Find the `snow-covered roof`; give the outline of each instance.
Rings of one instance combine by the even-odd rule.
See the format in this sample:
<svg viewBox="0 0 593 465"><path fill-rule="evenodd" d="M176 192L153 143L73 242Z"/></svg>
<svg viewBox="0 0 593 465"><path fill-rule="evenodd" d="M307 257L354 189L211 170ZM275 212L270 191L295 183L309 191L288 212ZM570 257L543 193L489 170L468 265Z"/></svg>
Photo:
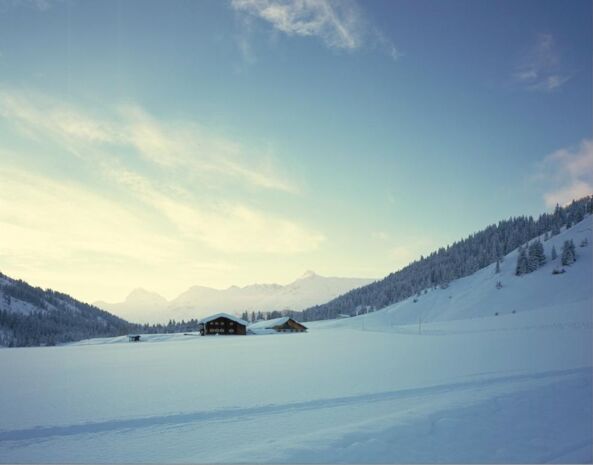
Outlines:
<svg viewBox="0 0 593 465"><path fill-rule="evenodd" d="M203 323L204 324L219 318L223 317L233 321L242 325L246 326L249 324L244 320L242 320L242 319L230 314L222 312L223 313L218 313L204 318L199 321L199 323Z"/></svg>
<svg viewBox="0 0 593 465"><path fill-rule="evenodd" d="M281 317L278 318L267 320L260 321L249 325L249 329L269 329L286 323L291 317Z"/></svg>

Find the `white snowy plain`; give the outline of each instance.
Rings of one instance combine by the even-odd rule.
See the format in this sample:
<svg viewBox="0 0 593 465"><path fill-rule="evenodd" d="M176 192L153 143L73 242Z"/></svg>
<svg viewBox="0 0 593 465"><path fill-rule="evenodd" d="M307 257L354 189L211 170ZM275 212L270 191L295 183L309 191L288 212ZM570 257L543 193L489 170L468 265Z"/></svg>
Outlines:
<svg viewBox="0 0 593 465"><path fill-rule="evenodd" d="M310 323L308 333L223 337L203 337L184 335L145 335L141 343L128 343L126 337L90 340L68 346L0 350L0 463L42 463L338 463L592 463L592 364L592 293L591 217L544 243L548 258L553 243L559 253L564 239L573 238L579 259L564 274L551 275L559 260L521 278L513 275L517 252L507 255L497 275L493 265L451 284L447 289L436 289L374 313L353 318ZM585 236L590 244L578 247Z"/></svg>

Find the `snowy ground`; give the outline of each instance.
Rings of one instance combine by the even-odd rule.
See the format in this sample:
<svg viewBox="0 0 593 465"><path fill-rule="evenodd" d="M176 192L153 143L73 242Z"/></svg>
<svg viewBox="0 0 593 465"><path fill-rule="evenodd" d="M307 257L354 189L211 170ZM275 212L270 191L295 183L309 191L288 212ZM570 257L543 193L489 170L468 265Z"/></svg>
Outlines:
<svg viewBox="0 0 593 465"><path fill-rule="evenodd" d="M578 260L564 275L551 275L553 264L522 278L512 276L515 259L507 256L500 276L488 268L473 276L386 309L356 318L310 324L309 333L238 337L202 337L179 335L155 335L140 343L128 343L126 338L99 339L62 347L0 350L0 462L121 463L353 462L358 463L399 462L592 463L592 247L577 248ZM555 243L588 232L590 219L554 239ZM502 279L503 290L493 286Z"/></svg>

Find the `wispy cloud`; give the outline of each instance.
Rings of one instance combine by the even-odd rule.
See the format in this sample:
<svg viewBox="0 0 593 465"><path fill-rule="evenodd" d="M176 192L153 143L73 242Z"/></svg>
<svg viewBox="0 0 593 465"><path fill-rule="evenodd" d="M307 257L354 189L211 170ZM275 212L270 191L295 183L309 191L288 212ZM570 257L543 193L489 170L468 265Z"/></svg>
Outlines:
<svg viewBox="0 0 593 465"><path fill-rule="evenodd" d="M42 12L49 10L53 5L64 0L0 0L0 13L7 10L11 8L20 7L24 7L32 9L37 11Z"/></svg>
<svg viewBox="0 0 593 465"><path fill-rule="evenodd" d="M237 143L207 130L193 121L179 121L167 122L159 121L137 105L122 105L113 110L112 119L101 119L72 106L38 94L0 90L0 115L11 121L19 130L32 138L49 137L69 147L72 152L83 153L78 147L83 144L91 145L92 152L110 146L117 146L135 151L145 160L162 168L183 169L186 173L208 178L212 181L223 179L237 181L250 186L296 194L301 189L275 168L273 158L268 155L262 156L247 150Z"/></svg>
<svg viewBox="0 0 593 465"><path fill-rule="evenodd" d="M225 253L254 253L293 254L315 249L324 239L323 235L309 230L293 221L284 219L258 210L236 201L222 200L206 203L197 201L188 190L178 187L172 192L159 186L146 177L123 166L116 159L101 165L102 172L127 190L148 207L154 209L174 227L177 235L190 241L196 240Z"/></svg>
<svg viewBox="0 0 593 465"><path fill-rule="evenodd" d="M560 149L548 155L537 165L534 180L544 185L545 191L543 197L547 207L552 207L557 204L564 205L583 196L593 194L593 141L591 139L582 141L578 147Z"/></svg>
<svg viewBox="0 0 593 465"><path fill-rule="evenodd" d="M571 76L567 73L562 64L561 56L557 46L555 38L550 34L539 34L536 38L534 43L523 55L512 76L515 82L528 90L537 91L549 92L559 88L569 80Z"/></svg>
<svg viewBox="0 0 593 465"><path fill-rule="evenodd" d="M234 9L260 18L269 22L275 28L289 35L308 36L316 36L322 39L327 46L346 49L357 49L361 43L361 28L359 16L352 3L348 2L332 2L328 0L302 0L286 1L264 0L232 0L231 4Z"/></svg>
<svg viewBox="0 0 593 465"><path fill-rule="evenodd" d="M394 61L402 55L388 38L369 24L357 3L351 0L231 0L231 6L235 11L248 16L258 18L271 24L273 28L290 36L317 37L329 48L334 49L351 51L359 49L367 42L371 42L385 50ZM245 49L245 44L240 42L241 49ZM242 41L246 40L243 34Z"/></svg>
<svg viewBox="0 0 593 465"><path fill-rule="evenodd" d="M21 271L32 280L45 269L49 284L68 289L81 273L87 275L89 282L100 273L113 273L129 286L130 276L143 276L143 285L154 284L163 273L189 284L196 283L199 271L203 283L218 275L225 284L224 273L244 257L287 256L315 250L325 240L324 235L295 218L260 207L270 193L299 191L293 183L279 174L273 159L254 155L239 144L207 130L191 121L160 121L138 106L116 106L98 117L71 105L66 105L42 95L3 89L0 93L0 122L4 130L12 128L12 142L5 143L0 153L0 240L11 247L0 253L0 266ZM35 174L20 160L33 160L40 157L72 168L72 172L50 173L39 163ZM220 263L210 276L204 263ZM57 283L58 275L70 285ZM97 298L96 290L90 289L89 294Z"/></svg>

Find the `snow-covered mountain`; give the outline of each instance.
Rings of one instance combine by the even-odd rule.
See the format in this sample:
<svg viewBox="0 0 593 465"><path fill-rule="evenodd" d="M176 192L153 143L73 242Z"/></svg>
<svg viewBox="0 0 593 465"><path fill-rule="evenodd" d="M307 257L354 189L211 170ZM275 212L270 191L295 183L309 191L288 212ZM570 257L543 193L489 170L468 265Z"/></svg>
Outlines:
<svg viewBox="0 0 593 465"><path fill-rule="evenodd" d="M90 337L110 336L127 333L133 325L96 307L77 300L66 294L51 290L32 286L24 281L15 279L0 273L0 347L7 346L53 345L59 343L74 341Z"/></svg>
<svg viewBox="0 0 593 465"><path fill-rule="evenodd" d="M274 284L253 284L242 287L232 286L226 289L218 289L201 286L193 286L169 302L159 294L136 288L122 303L95 302L96 306L134 322L147 323L167 322L170 318L177 320L199 318L212 313L222 312L239 313L246 311L301 310L310 306L324 303L350 290L374 282L370 279L359 278L325 277L309 271L293 282L286 285Z"/></svg>
<svg viewBox="0 0 593 465"><path fill-rule="evenodd" d="M584 220L546 240L541 236L547 262L533 272L519 276L515 274L517 262L518 248L503 257L498 274L494 263L469 276L453 281L445 288L432 288L376 312L352 318L305 323L319 328L332 327L353 327L384 332L412 332L425 331L422 326L432 322L430 333L438 334L439 324L447 322L449 329L452 321L459 331L472 331L484 325L483 318L491 319L488 325L495 328L511 324L510 321L530 323L551 324L548 320L561 321L570 325L573 319L581 321L593 307L593 262L592 245L593 215L587 215ZM575 243L576 261L568 266L562 266L561 253L565 240ZM523 316L523 312L536 312L541 316ZM552 259L552 248L557 251L557 257ZM557 312L566 312L564 316L558 318Z"/></svg>
<svg viewBox="0 0 593 465"><path fill-rule="evenodd" d="M144 323L149 322L160 321L161 314L168 304L168 301L162 296L157 293L145 290L146 289L138 288L131 292L123 302L113 304L101 301L93 303L98 307L122 317L131 321L135 321ZM139 314L143 317L138 319Z"/></svg>

